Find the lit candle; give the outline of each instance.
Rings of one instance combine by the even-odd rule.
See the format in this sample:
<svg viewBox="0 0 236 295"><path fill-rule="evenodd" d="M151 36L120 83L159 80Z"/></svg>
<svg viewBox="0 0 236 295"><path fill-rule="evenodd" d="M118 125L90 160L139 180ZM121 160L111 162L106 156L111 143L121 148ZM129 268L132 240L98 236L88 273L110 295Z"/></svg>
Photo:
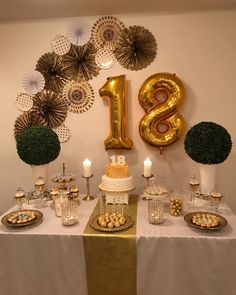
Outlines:
<svg viewBox="0 0 236 295"><path fill-rule="evenodd" d="M144 167L143 176L146 177L150 177L151 175L152 166L152 162L148 157L144 162Z"/></svg>
<svg viewBox="0 0 236 295"><path fill-rule="evenodd" d="M83 161L83 176L86 177L90 177L91 175L91 161L87 159Z"/></svg>

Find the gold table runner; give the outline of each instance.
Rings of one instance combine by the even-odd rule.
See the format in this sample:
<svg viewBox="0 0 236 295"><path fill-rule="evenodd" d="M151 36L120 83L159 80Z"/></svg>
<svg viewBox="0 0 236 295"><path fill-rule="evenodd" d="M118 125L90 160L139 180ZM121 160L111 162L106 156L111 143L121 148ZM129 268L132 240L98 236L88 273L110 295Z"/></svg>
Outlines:
<svg viewBox="0 0 236 295"><path fill-rule="evenodd" d="M136 230L137 208L138 195L129 195L129 205L124 205L125 211L129 215L130 215L134 222L133 226L123 231L105 233L94 229L88 223L83 234L83 238L87 275L88 295L136 295ZM90 218L93 218L94 216L99 214L99 204L97 204Z"/></svg>

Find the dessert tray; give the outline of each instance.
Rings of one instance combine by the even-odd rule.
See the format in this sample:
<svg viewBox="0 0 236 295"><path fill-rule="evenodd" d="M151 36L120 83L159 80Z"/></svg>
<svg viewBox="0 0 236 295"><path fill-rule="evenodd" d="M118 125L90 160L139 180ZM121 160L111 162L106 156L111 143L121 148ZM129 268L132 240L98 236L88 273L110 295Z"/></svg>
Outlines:
<svg viewBox="0 0 236 295"><path fill-rule="evenodd" d="M1 221L5 226L17 228L15 227L22 227L34 224L38 222L42 219L43 215L43 214L41 211L29 209L27 210L19 210L11 212L7 214L3 217Z"/></svg>
<svg viewBox="0 0 236 295"><path fill-rule="evenodd" d="M122 225L118 227L113 227L111 228L107 227L103 227L98 223L98 219L100 215L97 215L90 219L90 226L96 230L106 232L115 232L125 230L131 227L133 224L134 223L132 219L129 215L125 214L124 215L126 222Z"/></svg>
<svg viewBox="0 0 236 295"><path fill-rule="evenodd" d="M184 219L188 226L202 230L211 231L219 230L223 228L227 225L227 220L222 216L213 212L208 212L200 211L198 212L193 212L189 213L184 216Z"/></svg>

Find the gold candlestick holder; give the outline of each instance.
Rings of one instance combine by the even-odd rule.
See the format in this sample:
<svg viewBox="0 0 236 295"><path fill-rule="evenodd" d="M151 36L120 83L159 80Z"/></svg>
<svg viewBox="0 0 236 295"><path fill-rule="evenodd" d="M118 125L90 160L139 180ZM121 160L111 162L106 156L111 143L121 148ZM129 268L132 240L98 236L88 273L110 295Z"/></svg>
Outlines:
<svg viewBox="0 0 236 295"><path fill-rule="evenodd" d="M148 183L149 179L153 177L155 175L151 174L150 176L144 176L144 174L142 174L142 177L146 179L146 189L148 187ZM153 199L145 196L142 198L144 201L149 200Z"/></svg>
<svg viewBox="0 0 236 295"><path fill-rule="evenodd" d="M93 199L95 198L91 195L90 194L90 178L94 177L93 176L93 173L91 176L87 176L87 177L82 175L82 177L86 179L86 181L87 195L82 199L85 201L95 200Z"/></svg>

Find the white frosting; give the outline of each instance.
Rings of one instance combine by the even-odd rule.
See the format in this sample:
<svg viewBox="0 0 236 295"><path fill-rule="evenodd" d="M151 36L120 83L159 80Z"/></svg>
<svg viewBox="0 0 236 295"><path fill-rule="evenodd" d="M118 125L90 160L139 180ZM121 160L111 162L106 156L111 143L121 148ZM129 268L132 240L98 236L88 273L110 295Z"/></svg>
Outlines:
<svg viewBox="0 0 236 295"><path fill-rule="evenodd" d="M134 176L130 176L123 178L112 178L105 175L103 175L102 178L101 187L105 189L112 190L112 189L117 190L121 189L120 190L122 191L127 190L134 188L133 177Z"/></svg>

